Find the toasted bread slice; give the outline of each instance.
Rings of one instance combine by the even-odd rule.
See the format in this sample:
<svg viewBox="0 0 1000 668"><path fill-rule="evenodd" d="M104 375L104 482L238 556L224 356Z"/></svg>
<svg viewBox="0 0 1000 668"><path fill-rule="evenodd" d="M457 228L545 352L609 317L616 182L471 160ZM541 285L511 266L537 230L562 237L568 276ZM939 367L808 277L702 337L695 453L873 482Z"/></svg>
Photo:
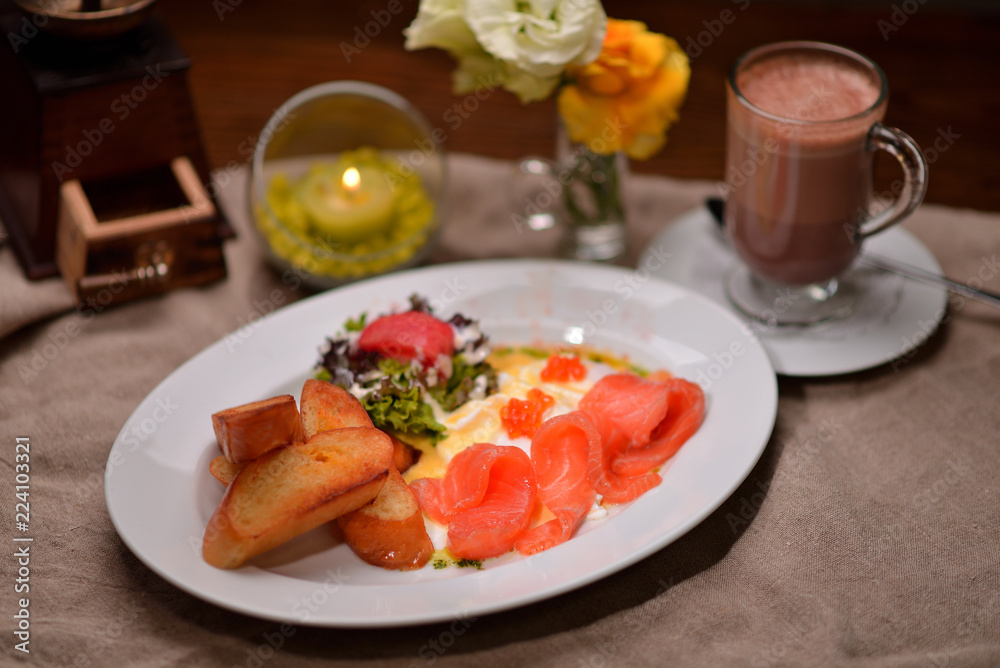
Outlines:
<svg viewBox="0 0 1000 668"><path fill-rule="evenodd" d="M372 503L338 518L337 522L345 541L360 558L370 564L388 569L403 570L419 569L427 563L434 549L425 527L423 516L414 494L397 471L392 470L380 492Z"/></svg>
<svg viewBox="0 0 1000 668"><path fill-rule="evenodd" d="M306 439L317 433L347 427L372 426L372 421L358 399L341 387L329 382L309 378L304 384L300 400L300 410ZM390 434L393 440L394 451L393 462L398 471L403 472L413 465L419 457L419 451Z"/></svg>
<svg viewBox="0 0 1000 668"><path fill-rule="evenodd" d="M206 528L203 544L203 557L209 564L221 568L236 568L252 557L266 551L370 502L378 495L392 466L392 443L385 433L371 427L341 429L316 435L308 441L273 450L247 464L231 483Z"/></svg>
<svg viewBox="0 0 1000 668"><path fill-rule="evenodd" d="M224 456L221 455L212 459L209 468L212 475L225 486L228 486L238 473L245 465L244 463L234 464L228 461Z"/></svg>
<svg viewBox="0 0 1000 668"><path fill-rule="evenodd" d="M304 383L300 400L300 407L305 437L307 439L318 433L348 427L372 427L372 421L358 399L339 386L326 381L310 379Z"/></svg>
<svg viewBox="0 0 1000 668"><path fill-rule="evenodd" d="M226 459L234 464L254 459L275 448L292 443L304 441L302 423L294 398L290 394L275 397L223 410L212 415L213 426L219 444Z"/></svg>

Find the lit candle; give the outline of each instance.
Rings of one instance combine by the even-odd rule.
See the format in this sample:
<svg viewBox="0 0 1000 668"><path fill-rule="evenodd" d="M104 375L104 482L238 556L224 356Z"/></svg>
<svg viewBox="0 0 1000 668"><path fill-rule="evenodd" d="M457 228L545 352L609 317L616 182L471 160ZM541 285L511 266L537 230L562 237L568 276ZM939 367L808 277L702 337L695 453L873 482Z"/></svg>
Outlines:
<svg viewBox="0 0 1000 668"><path fill-rule="evenodd" d="M360 174L357 168L351 167L344 171L342 182L343 186L349 197L353 196L358 191L360 184Z"/></svg>
<svg viewBox="0 0 1000 668"><path fill-rule="evenodd" d="M342 172L335 168L325 168L316 170L309 175L303 184L302 203L320 234L335 242L356 242L383 232L392 224L394 216L394 195L383 171L374 165L363 165L359 167L350 167Z"/></svg>
<svg viewBox="0 0 1000 668"><path fill-rule="evenodd" d="M437 220L435 205L419 174L371 148L364 147L351 151L346 151L330 162L315 162L300 179L292 179L278 171L267 185L266 206L255 209L258 226L275 255L310 273L341 279L385 272L410 261L425 245ZM330 250L340 255L332 258Z"/></svg>

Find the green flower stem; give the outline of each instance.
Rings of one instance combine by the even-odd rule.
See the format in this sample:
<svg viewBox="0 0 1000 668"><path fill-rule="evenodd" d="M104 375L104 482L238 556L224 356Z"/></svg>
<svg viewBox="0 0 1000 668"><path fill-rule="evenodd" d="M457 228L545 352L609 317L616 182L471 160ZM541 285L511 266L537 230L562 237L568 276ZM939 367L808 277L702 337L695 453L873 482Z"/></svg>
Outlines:
<svg viewBox="0 0 1000 668"><path fill-rule="evenodd" d="M564 203L572 225L577 226L585 225L589 226L625 222L625 216L621 193L622 179L617 163L619 158L616 154L604 155L594 153L582 145L578 145L570 158L571 164L567 166L569 170L569 182L564 189Z"/></svg>

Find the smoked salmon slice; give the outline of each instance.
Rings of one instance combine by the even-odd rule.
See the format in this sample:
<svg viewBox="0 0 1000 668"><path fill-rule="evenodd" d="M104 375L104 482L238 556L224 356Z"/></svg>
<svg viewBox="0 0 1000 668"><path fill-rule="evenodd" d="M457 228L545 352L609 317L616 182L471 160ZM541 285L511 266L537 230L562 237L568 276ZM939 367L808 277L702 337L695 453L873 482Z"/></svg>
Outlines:
<svg viewBox="0 0 1000 668"><path fill-rule="evenodd" d="M640 447L633 445L620 452L611 464L614 472L624 475L638 475L664 463L677 452L680 448L699 428L704 418L705 400L703 391L699 385L675 377L663 382L669 389L667 415L654 430L649 443Z"/></svg>
<svg viewBox="0 0 1000 668"><path fill-rule="evenodd" d="M501 555L512 549L518 536L528 527L536 497L536 481L531 461L524 451L517 447L478 443L462 451L450 461L443 479L419 479L411 484L421 506L431 519L448 525L448 549L457 558L479 560Z"/></svg>
<svg viewBox="0 0 1000 668"><path fill-rule="evenodd" d="M614 462L629 448L645 446L650 442L654 432L667 415L669 390L665 383L648 380L632 374L612 374L599 379L581 400L578 408L591 419L601 435L602 443L600 466L594 469L596 491L609 503L626 503L637 498L660 483L660 475L648 472L651 466L637 473L615 471Z"/></svg>
<svg viewBox="0 0 1000 668"><path fill-rule="evenodd" d="M422 511L434 521L440 524L447 524L450 510L443 499L442 486L442 480L431 478L420 478L412 481L409 486L416 495Z"/></svg>
<svg viewBox="0 0 1000 668"><path fill-rule="evenodd" d="M551 511L555 518L527 530L514 544L519 553L528 555L543 551L568 540L593 506L596 495L592 471L601 468L601 438L596 428L588 417L578 410L546 420L531 441L531 459L536 477L539 500Z"/></svg>
<svg viewBox="0 0 1000 668"><path fill-rule="evenodd" d="M580 401L579 408L591 418L603 437L616 452L628 445L645 445L649 443L653 432L667 415L669 389L662 383L648 380L633 374L618 373L606 376L597 381Z"/></svg>
<svg viewBox="0 0 1000 668"><path fill-rule="evenodd" d="M448 549L458 558L479 560L501 555L513 549L528 556L568 541L591 509L599 493L606 504L629 503L661 483L662 478L651 470L667 461L698 430L704 418L705 398L700 386L676 377L643 378L632 374L611 374L598 380L579 402L579 410L545 420L532 438L530 457L517 447L478 443L455 455L441 479L419 479L410 484L424 512L433 520L448 526ZM544 505L554 518L529 529L536 502Z"/></svg>
<svg viewBox="0 0 1000 668"><path fill-rule="evenodd" d="M504 452L489 444L477 444L462 451L452 459L447 468L445 476L439 479L427 478L415 480L410 485L417 495L421 507L433 521L446 525L452 516L479 505L487 493L491 470L497 460Z"/></svg>

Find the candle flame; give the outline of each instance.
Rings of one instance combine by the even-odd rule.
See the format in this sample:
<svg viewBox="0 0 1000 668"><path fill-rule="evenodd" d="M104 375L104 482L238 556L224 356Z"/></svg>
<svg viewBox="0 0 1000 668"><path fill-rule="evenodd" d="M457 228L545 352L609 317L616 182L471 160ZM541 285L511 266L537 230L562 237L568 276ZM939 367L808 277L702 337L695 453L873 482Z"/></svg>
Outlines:
<svg viewBox="0 0 1000 668"><path fill-rule="evenodd" d="M344 171L342 182L345 189L349 192L356 192L360 185L360 176L359 172L356 168L352 167Z"/></svg>

